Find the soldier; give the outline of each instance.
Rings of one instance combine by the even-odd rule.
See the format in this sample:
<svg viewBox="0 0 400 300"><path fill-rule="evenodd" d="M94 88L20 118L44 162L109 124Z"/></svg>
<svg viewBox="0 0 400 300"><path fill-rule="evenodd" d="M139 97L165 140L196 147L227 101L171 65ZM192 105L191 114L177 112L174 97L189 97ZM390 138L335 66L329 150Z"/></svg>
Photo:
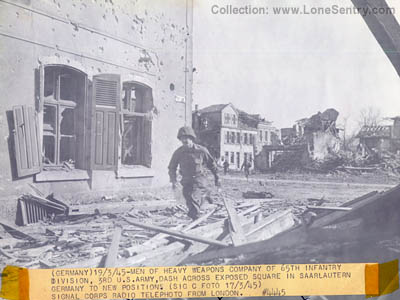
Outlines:
<svg viewBox="0 0 400 300"><path fill-rule="evenodd" d="M194 142L196 138L194 131L191 127L181 127L178 132L178 139L182 142L182 146L180 147L174 152L168 167L169 171L170 180L174 189L176 188L177 180L177 168L179 165L179 171L182 176L181 183L183 187L183 194L189 211L188 216L194 220L198 219L201 212L202 205L207 197L209 202L209 191L206 187L207 180L205 166L211 171L214 176L214 182L216 186L220 186L219 178L217 172L217 166L215 161L206 148Z"/></svg>
<svg viewBox="0 0 400 300"><path fill-rule="evenodd" d="M242 170L244 169L245 176L248 181L249 173L250 175L251 162L248 162L246 158L241 167L241 171Z"/></svg>
<svg viewBox="0 0 400 300"><path fill-rule="evenodd" d="M229 163L227 158L225 158L225 160L223 164L224 174L225 175L226 175L229 169Z"/></svg>

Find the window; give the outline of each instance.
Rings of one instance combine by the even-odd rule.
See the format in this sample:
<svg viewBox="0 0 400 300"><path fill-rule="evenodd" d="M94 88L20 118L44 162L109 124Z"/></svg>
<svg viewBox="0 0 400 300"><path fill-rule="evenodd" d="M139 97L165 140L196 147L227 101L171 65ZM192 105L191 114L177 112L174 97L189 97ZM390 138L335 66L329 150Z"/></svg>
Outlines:
<svg viewBox="0 0 400 300"><path fill-rule="evenodd" d="M231 132L230 138L231 136L230 142L233 143L235 142L235 133L233 132Z"/></svg>
<svg viewBox="0 0 400 300"><path fill-rule="evenodd" d="M240 165L240 152L236 152L236 160L237 168L238 168L242 167Z"/></svg>
<svg viewBox="0 0 400 300"><path fill-rule="evenodd" d="M129 166L135 166L136 171L138 170L137 166L151 167L152 155L151 146L152 130L151 111L153 107L152 92L151 88L137 82L125 82L121 85L120 76L116 74L101 74L93 76L93 97L92 144L92 163L93 169L112 170L117 170L117 176L130 177L142 176L136 172L131 172Z"/></svg>
<svg viewBox="0 0 400 300"><path fill-rule="evenodd" d="M234 113L232 116L232 124L235 125L236 125L236 116Z"/></svg>
<svg viewBox="0 0 400 300"><path fill-rule="evenodd" d="M254 142L254 138L253 134L249 134L250 140L250 141L251 146Z"/></svg>
<svg viewBox="0 0 400 300"><path fill-rule="evenodd" d="M86 104L86 75L80 72L65 66L48 66L44 68L44 80L43 85L44 89L43 110L43 142L42 146L43 160L45 168L54 167L60 167L67 163L70 168L81 168L85 167L84 145L85 143L84 133L85 129L84 119L84 108Z"/></svg>
<svg viewBox="0 0 400 300"><path fill-rule="evenodd" d="M265 142L268 142L269 138L268 140L268 131L265 131Z"/></svg>
<svg viewBox="0 0 400 300"><path fill-rule="evenodd" d="M225 132L225 143L228 144L229 142L229 131Z"/></svg>
<svg viewBox="0 0 400 300"><path fill-rule="evenodd" d="M225 152L225 161L229 161L229 152Z"/></svg>
<svg viewBox="0 0 400 300"><path fill-rule="evenodd" d="M237 144L240 144L240 132L237 132L236 135L237 135L236 138Z"/></svg>
<svg viewBox="0 0 400 300"><path fill-rule="evenodd" d="M235 156L234 152L231 152L230 162L233 164L234 162L234 154Z"/></svg>
<svg viewBox="0 0 400 300"><path fill-rule="evenodd" d="M224 122L225 124L229 124L230 122L230 114L226 113L224 115Z"/></svg>
<svg viewBox="0 0 400 300"><path fill-rule="evenodd" d="M244 156L244 161L247 162L248 160L248 155L245 151Z"/></svg>
<svg viewBox="0 0 400 300"><path fill-rule="evenodd" d="M262 130L260 130L260 133L259 136L261 142L263 139L263 134Z"/></svg>
<svg viewBox="0 0 400 300"><path fill-rule="evenodd" d="M123 82L123 95L122 100L123 108L122 112L123 124L123 130L121 146L121 161L122 165L143 165L149 167L151 166L151 156L148 155L151 151L151 121L147 113L153 108L152 97L152 93L149 87L133 82Z"/></svg>
<svg viewBox="0 0 400 300"><path fill-rule="evenodd" d="M248 142L248 134L246 133L244 133L244 144L247 144Z"/></svg>
<svg viewBox="0 0 400 300"><path fill-rule="evenodd" d="M251 164L253 160L252 156L252 153L249 153L249 161Z"/></svg>

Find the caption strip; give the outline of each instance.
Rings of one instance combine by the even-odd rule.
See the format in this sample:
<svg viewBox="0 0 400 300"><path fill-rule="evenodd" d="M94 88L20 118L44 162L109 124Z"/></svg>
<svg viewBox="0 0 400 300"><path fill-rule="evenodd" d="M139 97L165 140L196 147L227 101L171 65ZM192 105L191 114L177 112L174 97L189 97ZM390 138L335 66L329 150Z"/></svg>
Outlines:
<svg viewBox="0 0 400 300"><path fill-rule="evenodd" d="M38 269L30 270L11 266L7 266L3 271L2 278L2 287L0 296L6 299L39 299L43 300L90 299L134 299L181 298L275 296L330 295L364 295L375 296L395 291L399 287L398 260L383 264L365 264L361 263L351 264L292 264L258 265L209 266L147 267L99 268L65 269Z"/></svg>

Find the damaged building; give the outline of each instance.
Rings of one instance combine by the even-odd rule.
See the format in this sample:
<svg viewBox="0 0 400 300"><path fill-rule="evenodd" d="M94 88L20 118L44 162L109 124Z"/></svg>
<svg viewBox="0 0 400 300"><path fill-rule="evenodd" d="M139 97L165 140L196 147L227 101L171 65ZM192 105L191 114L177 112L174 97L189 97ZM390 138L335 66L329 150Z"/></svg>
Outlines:
<svg viewBox="0 0 400 300"><path fill-rule="evenodd" d="M3 137L1 145L2 156L0 160L1 169L0 186L4 199L0 218L6 218L14 214L14 205L7 205L7 201L15 201L10 195L20 195L27 184L34 182L44 191L61 191L71 193L84 190L117 190L132 186L167 184L168 180L166 167L173 151L179 144L176 135L178 128L191 122L192 58L192 8L191 1L182 2L173 0L167 2L161 1L67 1L19 0L0 2L1 19L0 38L2 58L2 71L0 89L4 99L1 103L0 129Z"/></svg>
<svg viewBox="0 0 400 300"><path fill-rule="evenodd" d="M379 153L385 152L389 152L396 153L400 151L400 116L398 116L390 119L393 121L393 125L378 125L372 126L364 125L356 136L359 140L359 146L358 148L362 155L365 156L371 154L373 150Z"/></svg>
<svg viewBox="0 0 400 300"><path fill-rule="evenodd" d="M260 156L263 157L263 164L260 164L260 170L281 169L285 170L287 169L299 167L311 160L322 160L331 154L336 153L341 149L341 141L339 137L339 131L336 125L336 121L339 114L335 109L331 108L321 113L321 111L308 118L304 118L296 121L292 128L281 128L281 145L265 145ZM280 167L281 163L285 165Z"/></svg>

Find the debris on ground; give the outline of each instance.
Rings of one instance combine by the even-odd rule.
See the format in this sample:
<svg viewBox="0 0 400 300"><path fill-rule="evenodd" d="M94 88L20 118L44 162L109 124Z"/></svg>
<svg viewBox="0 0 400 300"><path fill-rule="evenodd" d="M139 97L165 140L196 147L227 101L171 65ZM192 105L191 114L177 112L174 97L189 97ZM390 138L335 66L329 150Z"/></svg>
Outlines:
<svg viewBox="0 0 400 300"><path fill-rule="evenodd" d="M247 199L251 199L253 198L258 199L262 199L273 198L273 194L269 192L261 191L247 191L242 193L243 198Z"/></svg>
<svg viewBox="0 0 400 300"><path fill-rule="evenodd" d="M186 208L173 199L164 199L156 193L149 190L128 195L113 195L107 200L105 195L99 195L94 203L80 204L76 201L60 201L58 196L50 195L46 197L38 192L24 195L19 202L29 201L41 205L47 217L37 219L22 226L0 222L0 257L6 257L0 261L30 268L56 268L126 266L170 266L188 263L225 263L232 262L231 254L239 254L245 259L259 256L261 251L266 255L278 252L286 247L294 247L289 243L296 242L296 249L301 248L302 243L315 240L318 232L328 226L329 234L322 233L319 238L326 236L330 239L338 238L347 240L348 234L345 229L360 226L347 224L363 219L360 225L374 228L368 220L372 211L377 221L386 224L384 220L399 220L396 210L388 208L397 199L398 187L383 193L372 192L352 200L333 187L336 192L326 196L327 187L322 183L320 192L315 188L301 199L296 196L296 186L307 189L304 184L292 182L288 183L294 192L293 200L280 192L287 190L287 186L264 181L261 186L257 178L251 187L251 181L235 184L235 189L231 188L234 184L226 184L225 189L212 192L213 205L197 220L193 221L188 217ZM39 216L43 215L37 207L25 209ZM359 186L356 193L365 193L365 186ZM381 215L381 210L395 214L393 216ZM344 228L339 225L347 222ZM264 187L267 191L258 190Z"/></svg>
<svg viewBox="0 0 400 300"><path fill-rule="evenodd" d="M128 265L132 266L165 265L176 265L188 257L211 248L245 244L263 239L269 238L291 227L295 224L293 215L290 210L280 213L267 210L267 206L255 202L247 204L245 199L234 199L224 193L214 193L214 206L197 220L193 221L188 217L186 209L172 199L160 199L156 197L145 201L106 196L102 196L98 202L87 204L74 204L68 205L51 195L45 197L32 194L23 195L18 201L18 213L22 219L21 226L12 225L1 222L0 255L7 258L7 262L23 267L33 268L72 267L100 267ZM272 193L250 191L251 195L260 198L272 198Z"/></svg>

